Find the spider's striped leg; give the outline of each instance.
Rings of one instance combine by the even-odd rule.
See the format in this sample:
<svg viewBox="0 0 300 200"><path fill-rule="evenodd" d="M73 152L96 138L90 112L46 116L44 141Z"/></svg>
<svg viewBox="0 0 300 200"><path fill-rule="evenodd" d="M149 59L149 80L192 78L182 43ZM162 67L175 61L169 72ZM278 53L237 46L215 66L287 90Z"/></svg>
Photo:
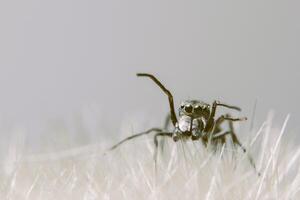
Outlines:
<svg viewBox="0 0 300 200"><path fill-rule="evenodd" d="M154 136L154 146L155 144L154 151L154 157L155 171L157 170L157 160L158 144L158 137L163 137L167 136L168 137L172 137L172 134L174 133L168 132L159 132L160 133L156 133Z"/></svg>
<svg viewBox="0 0 300 200"><path fill-rule="evenodd" d="M108 149L107 151L110 151L115 149L125 142L129 140L133 139L137 137L149 134L153 132L159 132L163 131L159 128L154 128L147 130L147 131L136 134L135 134L124 139L119 142Z"/></svg>

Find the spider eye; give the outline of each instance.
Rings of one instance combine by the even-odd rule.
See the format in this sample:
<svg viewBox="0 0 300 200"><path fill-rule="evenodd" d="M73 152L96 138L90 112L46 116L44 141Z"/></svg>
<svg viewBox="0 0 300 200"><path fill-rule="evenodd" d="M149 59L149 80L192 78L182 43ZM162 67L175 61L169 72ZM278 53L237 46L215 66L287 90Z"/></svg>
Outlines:
<svg viewBox="0 0 300 200"><path fill-rule="evenodd" d="M184 105L181 105L180 108L183 109L184 109Z"/></svg>
<svg viewBox="0 0 300 200"><path fill-rule="evenodd" d="M200 113L202 109L201 108L200 106L196 106L194 109L195 114L196 113Z"/></svg>
<svg viewBox="0 0 300 200"><path fill-rule="evenodd" d="M185 108L184 106L185 112L190 113L192 113L193 109L194 108L190 105L186 105Z"/></svg>

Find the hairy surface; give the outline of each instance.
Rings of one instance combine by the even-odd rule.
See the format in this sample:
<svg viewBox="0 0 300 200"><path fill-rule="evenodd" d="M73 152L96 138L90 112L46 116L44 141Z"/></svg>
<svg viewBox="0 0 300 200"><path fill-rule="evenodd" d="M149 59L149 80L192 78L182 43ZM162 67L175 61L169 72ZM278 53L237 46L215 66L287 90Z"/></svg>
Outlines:
<svg viewBox="0 0 300 200"><path fill-rule="evenodd" d="M185 143L181 142L175 143L171 140L165 140L163 151L159 156L157 169L155 170L153 159L153 141L151 136L144 136L124 144L119 148L105 154L102 146L89 146L46 155L16 156L12 153L1 163L0 180L0 199L44 199L102 199L106 200L113 199L139 200L144 199L170 199L174 200L213 199L243 200L248 199L300 199L300 176L299 165L300 147L292 144L291 137L284 132L288 120L287 116L281 130L277 130L271 127L271 123L269 119L254 131L249 131L241 137L244 144L248 150L246 154L229 143L216 149L206 148L198 141ZM259 177L248 161L248 153L252 155L261 174ZM105 146L110 147L111 143L105 142Z"/></svg>

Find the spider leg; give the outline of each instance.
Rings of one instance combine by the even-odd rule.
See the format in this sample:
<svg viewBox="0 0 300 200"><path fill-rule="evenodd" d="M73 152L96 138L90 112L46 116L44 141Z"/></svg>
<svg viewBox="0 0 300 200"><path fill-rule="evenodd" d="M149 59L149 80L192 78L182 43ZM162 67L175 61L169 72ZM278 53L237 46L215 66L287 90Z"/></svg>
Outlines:
<svg viewBox="0 0 300 200"><path fill-rule="evenodd" d="M226 143L226 135L230 133L230 131L222 132L222 128L221 127L222 123L224 123L225 119L223 117L219 117L216 121L215 119L214 125L211 132L208 137L209 140L213 145L222 144L222 145Z"/></svg>
<svg viewBox="0 0 300 200"><path fill-rule="evenodd" d="M225 120L233 122L236 121L245 121L248 119L246 117L238 118L232 118L229 116L228 115L224 116L222 114L221 118L223 118Z"/></svg>
<svg viewBox="0 0 300 200"><path fill-rule="evenodd" d="M136 134L135 134L124 139L119 142L108 149L107 151L110 151L115 149L125 142L127 141L143 135L146 135L152 132L161 132L162 130L158 128L154 128L147 130L147 131Z"/></svg>
<svg viewBox="0 0 300 200"><path fill-rule="evenodd" d="M207 120L207 123L204 129L204 132L209 133L211 132L213 128L215 123L214 124L214 119L216 111L217 105L218 102L216 101L215 100L212 104L210 114Z"/></svg>
<svg viewBox="0 0 300 200"><path fill-rule="evenodd" d="M209 115L205 129L205 132L211 132L213 128L215 123L214 124L214 119L216 112L217 107L220 106L225 107L231 109L238 110L236 111L241 111L241 109L239 107L233 106L227 104L221 103L220 102L215 100L212 104L211 109L210 115ZM240 121L242 120L235 119L237 120L232 119L228 119L226 120Z"/></svg>
<svg viewBox="0 0 300 200"><path fill-rule="evenodd" d="M170 91L166 88L165 87L156 77L150 74L144 73L138 73L137 76L142 77L148 77L154 81L168 97L170 109L170 114L173 125L175 126L178 121L177 120L177 119L174 107L174 102L173 97Z"/></svg>
<svg viewBox="0 0 300 200"><path fill-rule="evenodd" d="M155 147L154 152L154 158L155 170L156 172L157 166L157 160L158 144L158 137L162 137L166 136L168 137L172 137L172 134L174 133L168 132L158 132L160 133L156 133L154 136L154 145L155 145L154 149Z"/></svg>
<svg viewBox="0 0 300 200"><path fill-rule="evenodd" d="M228 120L229 124L229 129L231 133L231 137L234 144L240 146L241 150L242 149L245 154L246 152L246 150L241 143L237 137L234 130L233 121L238 121L237 119L239 118L231 118L230 115L227 114L227 115L223 117L225 119L223 120ZM243 120L238 120L241 121Z"/></svg>
<svg viewBox="0 0 300 200"><path fill-rule="evenodd" d="M247 153L247 152L246 148L242 145L237 136L234 130L233 121L228 121L229 123L230 134L234 145L238 145L243 151L245 153ZM247 156L250 163L256 172L257 172L258 176L260 176L260 172L257 171L256 166L254 160L250 154L248 153ZM229 115L226 116L230 117Z"/></svg>
<svg viewBox="0 0 300 200"><path fill-rule="evenodd" d="M228 131L214 135L212 139L215 140L215 139L219 139L229 134L231 134L231 132L229 131Z"/></svg>
<svg viewBox="0 0 300 200"><path fill-rule="evenodd" d="M222 130L221 126L224 121L225 121L224 117L220 117L216 120L215 121L214 127L212 132L214 133L212 134L213 136L216 135L216 134L221 132Z"/></svg>
<svg viewBox="0 0 300 200"><path fill-rule="evenodd" d="M246 118L232 118L228 113L227 115L223 115L218 118L215 122L215 125L213 129L213 139L215 139L215 137L220 137L218 138L222 137L220 136L215 135L221 131L220 125L225 121L228 121L229 123L229 131L224 133L227 133L225 134L220 134L225 136L230 133L231 136L234 144L237 145L239 145L241 149L245 152L246 152L246 150L242 145L238 139L235 133L233 125L233 122L238 121L243 121L248 119Z"/></svg>
<svg viewBox="0 0 300 200"><path fill-rule="evenodd" d="M235 110L240 111L241 111L241 108L240 108L236 106L232 106L227 104L221 103L217 101L216 103L218 107L219 106L220 106Z"/></svg>
<svg viewBox="0 0 300 200"><path fill-rule="evenodd" d="M223 132L213 135L210 139L210 141L212 145L212 148L215 152L216 151L218 146L221 145L222 145L222 146L226 144L226 136L232 132L228 131L225 131L227 132Z"/></svg>

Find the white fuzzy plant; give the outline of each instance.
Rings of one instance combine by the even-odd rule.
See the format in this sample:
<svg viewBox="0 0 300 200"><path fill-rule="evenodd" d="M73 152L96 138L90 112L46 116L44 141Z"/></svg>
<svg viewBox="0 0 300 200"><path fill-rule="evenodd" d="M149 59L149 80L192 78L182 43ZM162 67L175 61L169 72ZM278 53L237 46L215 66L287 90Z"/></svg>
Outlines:
<svg viewBox="0 0 300 200"><path fill-rule="evenodd" d="M239 134L241 140L248 150L246 154L229 144L222 146L215 152L208 148L204 148L200 141L183 143L165 139L164 152L159 154L157 169L155 170L153 159L153 141L151 136L140 137L125 144L103 156L103 148L99 146L89 146L51 154L25 157L16 153L18 146L11 146L12 151L2 163L0 178L0 199L40 199L44 200L53 199L60 199L64 200L71 199L100 199L107 200L114 199L137 200L150 199L171 200L216 199L232 200L261 199L300 199L300 173L299 169L300 159L300 148L291 142L285 132L285 128L289 117L287 117L281 129L277 130L273 128L269 119L254 133L247 133L249 138ZM257 169L262 175L258 176L248 159L250 153L256 163ZM107 148L110 144L104 144Z"/></svg>

